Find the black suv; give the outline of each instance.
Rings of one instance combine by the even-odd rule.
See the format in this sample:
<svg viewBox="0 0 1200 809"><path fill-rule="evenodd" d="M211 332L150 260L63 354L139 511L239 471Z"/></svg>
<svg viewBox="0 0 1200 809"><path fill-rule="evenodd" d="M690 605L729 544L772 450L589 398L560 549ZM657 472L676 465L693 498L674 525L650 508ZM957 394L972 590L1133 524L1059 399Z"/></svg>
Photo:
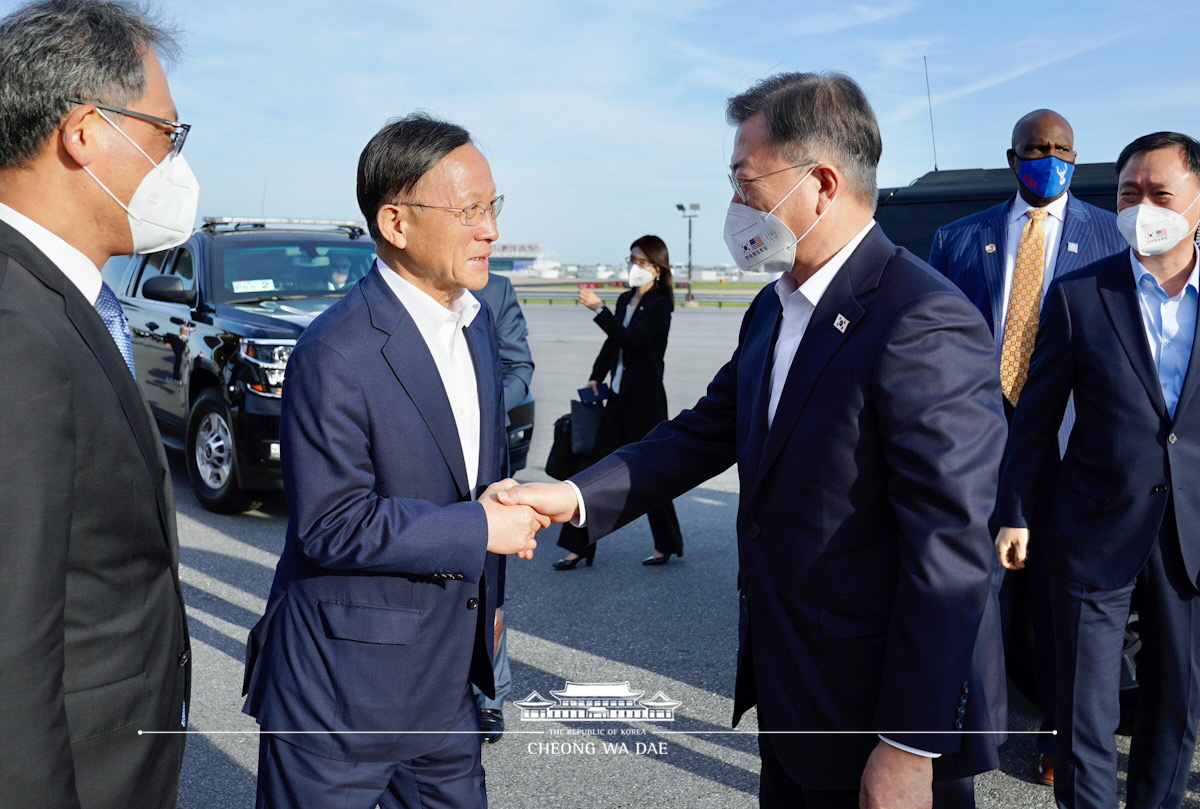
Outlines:
<svg viewBox="0 0 1200 809"><path fill-rule="evenodd" d="M281 489L279 438L280 404L287 360L302 330L369 271L374 260L374 246L360 223L322 220L228 218L206 218L204 226L180 247L147 255L115 257L102 268L103 277L119 296L130 327L137 378L169 446L183 449L192 487L203 507L222 514L242 510L251 491ZM524 466L532 433L533 403L532 396L509 412L509 450L514 471Z"/></svg>

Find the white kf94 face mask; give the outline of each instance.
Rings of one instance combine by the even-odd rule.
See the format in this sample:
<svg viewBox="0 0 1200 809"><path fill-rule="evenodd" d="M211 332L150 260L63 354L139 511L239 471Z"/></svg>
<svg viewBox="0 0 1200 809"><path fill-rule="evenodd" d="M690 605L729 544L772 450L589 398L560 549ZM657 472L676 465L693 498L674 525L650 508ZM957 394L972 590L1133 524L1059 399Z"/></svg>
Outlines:
<svg viewBox="0 0 1200 809"><path fill-rule="evenodd" d="M818 224L833 204L834 199L799 238L773 213L815 169L815 164L770 211L763 212L737 202L730 202L723 232L728 250L742 272L759 271L774 273L783 273L791 270L795 260L796 245Z"/></svg>
<svg viewBox="0 0 1200 809"><path fill-rule="evenodd" d="M648 270L636 264L629 264L627 270L627 286L630 288L639 288L654 280L654 275Z"/></svg>
<svg viewBox="0 0 1200 809"><path fill-rule="evenodd" d="M98 110L99 114L129 141L152 165L135 190L127 206L86 166L82 167L102 189L126 211L135 253L142 254L163 250L182 244L191 234L198 208L199 190L198 182L185 160L179 153L172 151L158 164L104 113Z"/></svg>
<svg viewBox="0 0 1200 809"><path fill-rule="evenodd" d="M1119 231L1137 254L1145 256L1158 256L1170 250L1186 237L1192 234L1193 230L1184 215L1166 208L1147 204L1139 204L1122 210L1117 216L1117 226ZM1199 194L1184 211L1185 215L1200 199Z"/></svg>

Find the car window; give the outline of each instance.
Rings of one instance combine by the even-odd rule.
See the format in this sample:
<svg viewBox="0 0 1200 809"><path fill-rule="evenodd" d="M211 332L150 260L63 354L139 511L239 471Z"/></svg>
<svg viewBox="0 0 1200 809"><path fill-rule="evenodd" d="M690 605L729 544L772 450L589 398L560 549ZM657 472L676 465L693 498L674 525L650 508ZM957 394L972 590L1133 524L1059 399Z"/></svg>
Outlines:
<svg viewBox="0 0 1200 809"><path fill-rule="evenodd" d="M169 250L156 253L153 253L146 256L138 275L136 286L138 296L142 297L142 289L146 280L162 273L163 265L164 261L169 254Z"/></svg>
<svg viewBox="0 0 1200 809"><path fill-rule="evenodd" d="M136 256L123 255L109 257L101 269L102 279L119 297L127 292L127 284L128 272Z"/></svg>
<svg viewBox="0 0 1200 809"><path fill-rule="evenodd" d="M328 239L318 240L299 234L295 240L262 244L217 240L216 264L213 268L214 294L217 303L275 297L310 297L335 296L343 294L369 271L375 256L372 242L342 243Z"/></svg>
<svg viewBox="0 0 1200 809"><path fill-rule="evenodd" d="M171 271L182 280L183 290L192 290L195 284L194 277L194 263L191 251L186 248L182 247L176 250L175 257L172 263Z"/></svg>

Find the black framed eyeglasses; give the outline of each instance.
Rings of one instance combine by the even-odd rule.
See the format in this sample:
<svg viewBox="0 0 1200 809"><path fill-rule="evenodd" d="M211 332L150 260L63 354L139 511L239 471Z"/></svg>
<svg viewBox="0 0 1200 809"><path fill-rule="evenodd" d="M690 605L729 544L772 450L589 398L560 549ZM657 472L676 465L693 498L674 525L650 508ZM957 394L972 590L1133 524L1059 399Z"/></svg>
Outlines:
<svg viewBox="0 0 1200 809"><path fill-rule="evenodd" d="M485 215L490 214L494 220L498 217L503 207L504 195L500 195L486 203L480 202L461 208L438 206L402 201L394 204L445 211L456 215L465 226L473 226L479 223Z"/></svg>
<svg viewBox="0 0 1200 809"><path fill-rule="evenodd" d="M100 109L124 115L155 124L171 127L171 131L168 134L174 151L177 155L181 150L192 125L135 111L98 102L72 98L68 98L67 101L78 104L89 104Z"/></svg>
<svg viewBox="0 0 1200 809"><path fill-rule="evenodd" d="M795 169L815 164L818 161L809 161L799 164L786 167L750 178L739 180L733 173L729 173L728 176L730 183L742 204L748 204L747 198L744 191L744 185L791 169Z"/></svg>

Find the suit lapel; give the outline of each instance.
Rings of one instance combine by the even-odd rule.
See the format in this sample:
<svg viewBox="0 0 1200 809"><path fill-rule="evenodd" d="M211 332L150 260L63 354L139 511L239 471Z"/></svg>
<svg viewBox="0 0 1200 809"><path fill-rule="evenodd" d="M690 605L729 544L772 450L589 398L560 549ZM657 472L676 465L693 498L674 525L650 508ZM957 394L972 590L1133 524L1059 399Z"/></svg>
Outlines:
<svg viewBox="0 0 1200 809"><path fill-rule="evenodd" d="M746 448L741 462L747 465L747 478L757 481L767 434L767 411L769 404L774 347L778 337L782 308L773 282L760 295L755 304L754 321L746 328L746 336L739 351L738 376L739 380L738 399L747 403L742 412L747 414L746 421L749 425Z"/></svg>
<svg viewBox="0 0 1200 809"><path fill-rule="evenodd" d="M171 484L166 480L167 465L159 434L146 401L107 328L93 306L55 264L21 234L6 223L0 222L0 238L13 260L62 298L65 315L97 360L113 387L153 480L157 482L156 495L160 518L168 544L174 543L172 509L164 490Z"/></svg>
<svg viewBox="0 0 1200 809"><path fill-rule="evenodd" d="M836 273L816 306L787 375L774 418L766 434L761 461L754 480L755 489L780 453L806 404L816 382L842 345L849 339L865 311L856 299L858 295L875 287L892 246L876 225ZM769 395L769 376L772 371L768 371L767 393L763 400L765 406ZM766 419L766 406L760 409L762 420ZM774 340L769 354L773 355Z"/></svg>
<svg viewBox="0 0 1200 809"><path fill-rule="evenodd" d="M496 433L503 429L502 406L497 403L503 399L500 392L496 350L489 337L494 328L490 315L481 310L466 330L465 335L473 362L478 394L480 418L480 441L479 466L476 477L478 490L492 482L498 471L497 447L507 447L506 440L496 440Z"/></svg>
<svg viewBox="0 0 1200 809"><path fill-rule="evenodd" d="M1147 340L1128 252L1113 257L1105 266L1098 279L1100 297L1134 371L1150 398L1156 410L1165 421L1170 419L1160 387L1160 383Z"/></svg>
<svg viewBox="0 0 1200 809"><path fill-rule="evenodd" d="M1082 257L1087 251L1087 223L1090 217L1086 207L1069 194L1064 214L1064 219L1056 256L1054 276L1059 277L1084 265ZM1070 248L1072 244L1076 245L1074 252Z"/></svg>
<svg viewBox="0 0 1200 809"><path fill-rule="evenodd" d="M995 215L982 224L980 235L980 249L983 253L981 261L988 291L990 307L984 312L993 334L997 334L1001 324L1005 266L1004 257L1007 241L1007 219L1010 205L1003 205ZM988 245L993 248L989 252Z"/></svg>
<svg viewBox="0 0 1200 809"><path fill-rule="evenodd" d="M388 335L381 351L398 382L417 409L449 468L460 492L466 494L469 490L464 458L453 413L435 362L417 326L379 273L390 270L378 268L366 276L356 289L364 296L373 327Z"/></svg>

